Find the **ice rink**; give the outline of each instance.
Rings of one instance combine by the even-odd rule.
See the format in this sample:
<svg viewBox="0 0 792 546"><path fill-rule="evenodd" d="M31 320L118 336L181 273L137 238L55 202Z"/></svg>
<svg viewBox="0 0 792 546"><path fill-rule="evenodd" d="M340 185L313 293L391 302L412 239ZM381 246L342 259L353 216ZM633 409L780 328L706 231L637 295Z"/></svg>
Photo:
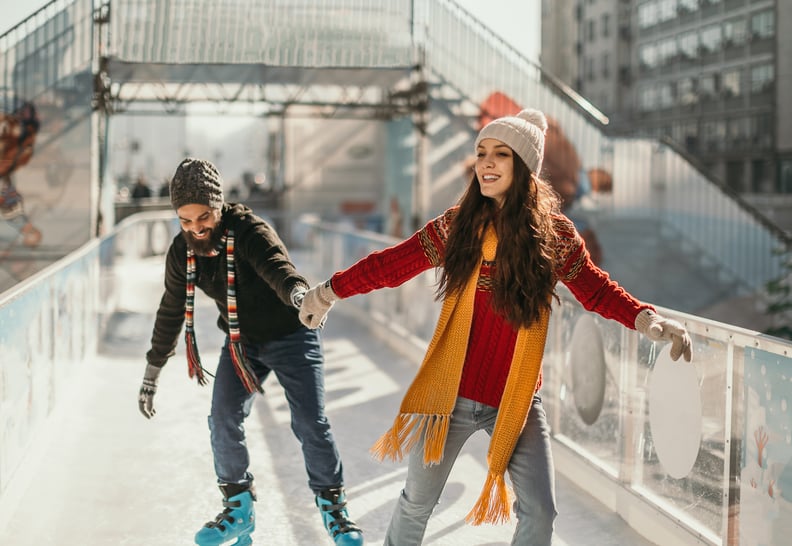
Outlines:
<svg viewBox="0 0 792 546"><path fill-rule="evenodd" d="M119 546L124 545L167 546L192 544L195 532L222 509L213 471L207 421L211 390L188 379L182 344L163 371L155 401L157 415L149 422L138 412L137 401L154 314L160 294L162 264L159 258L134 264L124 271L128 289L118 307L125 310L113 316L98 359L83 366L71 384L67 397L51 419L45 442L32 447L31 455L15 478L8 499L17 499L13 506L3 506L1 544L20 546ZM333 310L323 333L326 362L327 411L343 458L350 513L363 529L368 544L381 544L406 473L406 463L382 463L369 456L369 447L390 425L406 388L418 365L387 348L339 310ZM258 397L247 423L247 434L258 495L255 543L274 546L333 545L323 529L310 492L299 446L289 427L289 412L280 386L272 376L265 383L265 395ZM478 496L485 476L485 455L488 437L482 433L473 437L460 456L427 530L425 545L509 545L514 524L473 527L463 521ZM556 546L617 545L651 545L585 492L559 474ZM203 363L211 370L217 359L223 334L213 325L217 314L212 303L199 296L196 311L196 326Z"/></svg>

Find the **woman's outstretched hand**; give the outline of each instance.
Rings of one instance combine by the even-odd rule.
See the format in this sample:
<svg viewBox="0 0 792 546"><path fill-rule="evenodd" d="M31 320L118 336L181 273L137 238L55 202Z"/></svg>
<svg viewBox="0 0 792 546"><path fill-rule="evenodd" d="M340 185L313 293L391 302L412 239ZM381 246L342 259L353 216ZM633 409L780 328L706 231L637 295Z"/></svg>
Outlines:
<svg viewBox="0 0 792 546"><path fill-rule="evenodd" d="M665 318L661 316L649 309L644 309L637 316L635 320L635 329L653 341L667 341L671 342L670 356L674 361L678 360L680 356L684 356L685 361L690 362L692 357L692 344L690 336L682 324L674 320Z"/></svg>
<svg viewBox="0 0 792 546"><path fill-rule="evenodd" d="M334 302L339 299L333 290L329 279L323 283L318 284L306 292L305 292L300 309L299 316L301 322L307 327L311 329L315 329L323 326L327 315Z"/></svg>

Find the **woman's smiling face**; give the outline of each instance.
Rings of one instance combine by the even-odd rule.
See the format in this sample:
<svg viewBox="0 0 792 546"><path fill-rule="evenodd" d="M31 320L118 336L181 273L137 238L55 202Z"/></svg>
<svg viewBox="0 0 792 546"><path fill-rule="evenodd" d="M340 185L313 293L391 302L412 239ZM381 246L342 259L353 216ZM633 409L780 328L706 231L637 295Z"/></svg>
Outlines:
<svg viewBox="0 0 792 546"><path fill-rule="evenodd" d="M513 182L513 151L509 146L496 139L488 138L481 141L478 146L476 152L475 172L478 179L482 195L493 199L498 203L499 207L503 205L506 193Z"/></svg>

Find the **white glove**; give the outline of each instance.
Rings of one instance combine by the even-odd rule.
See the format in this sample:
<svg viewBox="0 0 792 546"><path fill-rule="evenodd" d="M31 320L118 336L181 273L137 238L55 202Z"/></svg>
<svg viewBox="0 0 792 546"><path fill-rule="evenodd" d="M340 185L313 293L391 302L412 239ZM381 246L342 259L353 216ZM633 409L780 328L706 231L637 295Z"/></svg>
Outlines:
<svg viewBox="0 0 792 546"><path fill-rule="evenodd" d="M635 320L635 329L653 341L670 341L672 344L670 351L670 355L673 361L678 360L680 356L684 355L685 361L690 362L692 357L692 345L691 338L682 324L674 320L665 318L661 316L649 309L644 309L637 316Z"/></svg>
<svg viewBox="0 0 792 546"><path fill-rule="evenodd" d="M305 292L300 309L299 317L301 322L307 327L313 329L320 327L324 324L327 314L335 301L339 299L333 290L329 280L316 286Z"/></svg>

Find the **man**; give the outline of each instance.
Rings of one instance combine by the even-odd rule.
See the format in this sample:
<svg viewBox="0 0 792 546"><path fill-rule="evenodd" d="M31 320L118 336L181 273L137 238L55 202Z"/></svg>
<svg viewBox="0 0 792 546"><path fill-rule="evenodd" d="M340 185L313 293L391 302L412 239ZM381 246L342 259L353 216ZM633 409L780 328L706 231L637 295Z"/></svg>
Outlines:
<svg viewBox="0 0 792 546"><path fill-rule="evenodd" d="M249 413L256 393L271 370L284 388L292 416L292 428L302 447L309 482L326 529L337 545L363 545L362 531L347 516L342 463L324 411L323 355L318 334L301 325L297 312L308 283L296 271L284 246L273 228L243 205L224 202L221 177L213 163L189 157L180 163L170 183L170 198L182 229L172 242L166 257L165 290L158 309L139 400L140 411L149 419L155 414L153 399L161 369L172 354L184 323L189 375L203 385L207 381L199 357L193 324L194 292L197 286L215 301L219 311L218 326L227 333L215 375L209 423L215 470L225 509L196 533L195 542L203 546L215 546L236 538L236 545L249 545L255 525L253 502L256 498L242 423Z"/></svg>

